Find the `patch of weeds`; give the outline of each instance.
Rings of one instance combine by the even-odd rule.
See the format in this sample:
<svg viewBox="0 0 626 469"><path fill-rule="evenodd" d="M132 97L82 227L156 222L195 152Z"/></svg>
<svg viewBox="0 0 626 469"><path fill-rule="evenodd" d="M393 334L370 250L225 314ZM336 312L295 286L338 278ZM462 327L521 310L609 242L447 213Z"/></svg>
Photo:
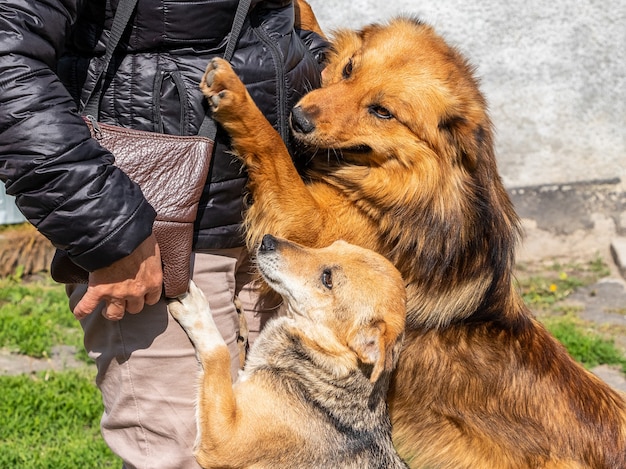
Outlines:
<svg viewBox="0 0 626 469"><path fill-rule="evenodd" d="M79 324L69 309L67 297L63 286L53 283L51 279L43 279L33 282L23 282L19 275L0 280L0 346L16 352L38 358L49 357L53 346L61 344L74 346L79 351L83 350L82 343L82 332ZM87 360L86 353L82 352L81 357Z"/></svg>
<svg viewBox="0 0 626 469"><path fill-rule="evenodd" d="M586 270L595 275L595 279L597 280L601 278L606 277L610 275L610 269L607 263L598 255L592 260L588 262L586 266Z"/></svg>
<svg viewBox="0 0 626 469"><path fill-rule="evenodd" d="M598 257L586 263L564 264L556 262L549 266L542 267L518 265L516 283L525 302L534 310L544 310L553 308L556 303L566 298L577 288L591 284L603 277L609 275L610 271L608 267L601 258Z"/></svg>
<svg viewBox="0 0 626 469"><path fill-rule="evenodd" d="M626 307L622 307L624 308L605 308L605 312L615 314L626 316Z"/></svg>
<svg viewBox="0 0 626 469"><path fill-rule="evenodd" d="M567 273L563 271L556 277L533 276L518 282L524 301L533 308L538 308L542 309L553 305L557 302L565 298L577 288L583 286L584 282L576 278L569 277Z"/></svg>
<svg viewBox="0 0 626 469"><path fill-rule="evenodd" d="M611 273L608 267L599 257L587 263L566 264L556 263L539 266L518 265L516 270L517 276L516 282L524 301L535 312L546 327L566 348L573 358L589 369L601 364L618 365L626 373L626 358L612 340L595 331L599 328L576 317L582 308L559 303L566 298L577 288L590 285Z"/></svg>
<svg viewBox="0 0 626 469"><path fill-rule="evenodd" d="M120 466L120 461L108 448L100 436L99 425L102 409L100 394L93 384L93 377L89 371L77 370L57 373L40 373L32 375L0 376L0 422L0 468L38 469L82 467L87 468L111 468Z"/></svg>
<svg viewBox="0 0 626 469"><path fill-rule="evenodd" d="M542 320L546 327L566 348L572 357L588 368L592 368L601 364L618 365L622 368L622 371L626 373L626 359L619 349L615 345L613 340L603 338L592 330L585 322L569 314L562 316L547 317Z"/></svg>
<svg viewBox="0 0 626 469"><path fill-rule="evenodd" d="M4 224L0 225L0 233L7 232L15 231L28 230L32 229L32 225L27 222L23 222L25 223L13 224Z"/></svg>

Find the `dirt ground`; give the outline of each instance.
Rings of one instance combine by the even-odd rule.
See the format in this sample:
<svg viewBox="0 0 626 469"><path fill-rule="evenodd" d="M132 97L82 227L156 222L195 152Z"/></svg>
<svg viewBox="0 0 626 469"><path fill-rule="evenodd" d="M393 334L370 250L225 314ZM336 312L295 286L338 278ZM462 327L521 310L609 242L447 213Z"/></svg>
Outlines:
<svg viewBox="0 0 626 469"><path fill-rule="evenodd" d="M41 371L61 371L84 367L93 368L95 374L95 365L91 365L76 358L76 351L74 347L70 346L57 346L53 348L51 357L39 359L13 353L6 350L0 349L0 375L13 375L27 373L29 374Z"/></svg>

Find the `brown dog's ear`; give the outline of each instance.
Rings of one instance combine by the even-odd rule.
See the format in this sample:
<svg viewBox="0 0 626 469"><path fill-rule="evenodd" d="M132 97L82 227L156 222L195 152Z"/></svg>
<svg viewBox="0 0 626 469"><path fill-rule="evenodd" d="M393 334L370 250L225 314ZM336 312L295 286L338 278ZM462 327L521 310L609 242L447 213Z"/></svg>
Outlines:
<svg viewBox="0 0 626 469"><path fill-rule="evenodd" d="M294 3L295 24L296 28L315 32L325 39L326 37L319 24L310 5L304 0L299 0Z"/></svg>
<svg viewBox="0 0 626 469"><path fill-rule="evenodd" d="M377 323L365 327L356 332L348 344L351 349L355 352L362 363L373 366L369 381L373 383L377 381L383 371L392 369L394 364L393 355L393 344L387 344L385 338L385 323Z"/></svg>
<svg viewBox="0 0 626 469"><path fill-rule="evenodd" d="M477 163L478 149L475 141L475 135L471 132L470 123L463 115L454 115L452 116L447 116L439 121L438 128L448 143L447 147L451 154L447 155L457 163L462 164L472 171L476 168Z"/></svg>

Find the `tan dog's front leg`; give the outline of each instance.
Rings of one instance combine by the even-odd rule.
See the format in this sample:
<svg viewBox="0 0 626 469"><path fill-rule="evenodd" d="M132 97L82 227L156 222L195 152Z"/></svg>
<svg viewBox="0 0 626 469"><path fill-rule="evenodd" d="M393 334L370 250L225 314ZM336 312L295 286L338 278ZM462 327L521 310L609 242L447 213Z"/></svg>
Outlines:
<svg viewBox="0 0 626 469"><path fill-rule="evenodd" d="M176 319L187 334L194 346L199 360L202 364L204 358L212 355L215 351L227 346L218 329L213 319L208 302L202 291L191 281L189 287L189 293L181 297L168 300L168 309L171 315Z"/></svg>
<svg viewBox="0 0 626 469"><path fill-rule="evenodd" d="M197 412L198 433L195 448L195 455L200 465L206 468L222 465L225 456L220 453L222 448L229 447L228 443L235 429L237 414L230 368L230 356L227 346L218 330L212 317L209 305L203 292L191 281L189 292L185 297L169 300L168 307L170 313L181 325L194 345L197 355L202 367L201 381L198 393Z"/></svg>

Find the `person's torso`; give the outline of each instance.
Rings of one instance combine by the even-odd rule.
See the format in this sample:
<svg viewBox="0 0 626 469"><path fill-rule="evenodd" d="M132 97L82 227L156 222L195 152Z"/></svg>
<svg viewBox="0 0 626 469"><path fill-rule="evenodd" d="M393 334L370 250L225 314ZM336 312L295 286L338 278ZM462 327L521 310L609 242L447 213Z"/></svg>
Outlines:
<svg viewBox="0 0 626 469"><path fill-rule="evenodd" d="M234 0L179 1L171 0L139 0L136 8L107 73L100 105L99 120L131 128L176 135L196 135L206 112L206 104L198 86L209 59L223 54L238 2ZM288 116L291 109L305 91L319 85L319 65L299 36L294 31L293 7L290 1L253 2L253 7L244 24L231 64L246 85L253 99L286 142L289 137ZM243 195L247 175L227 148L227 137L220 131L207 186L200 203L196 246L202 248L230 247L241 244L239 229L243 208ZM118 2L114 0L87 0L68 44L67 52L59 62L59 74L75 99L84 101L92 89L102 68L104 52Z"/></svg>

